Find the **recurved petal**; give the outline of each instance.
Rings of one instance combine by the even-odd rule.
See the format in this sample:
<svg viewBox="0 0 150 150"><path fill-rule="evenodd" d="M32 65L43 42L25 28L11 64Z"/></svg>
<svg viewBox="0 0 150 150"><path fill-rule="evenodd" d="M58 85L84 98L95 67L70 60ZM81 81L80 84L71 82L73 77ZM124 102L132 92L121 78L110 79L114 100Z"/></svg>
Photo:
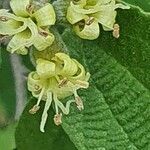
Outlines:
<svg viewBox="0 0 150 150"><path fill-rule="evenodd" d="M55 39L54 35L52 33L43 31L41 31L36 35L35 35L33 39L33 43L36 49L40 51L44 50L48 47L51 46Z"/></svg>
<svg viewBox="0 0 150 150"><path fill-rule="evenodd" d="M28 90L32 92L38 92L41 88L42 90L43 85L42 87L42 83L40 77L37 73L38 72L31 72L28 76L28 82L27 80Z"/></svg>
<svg viewBox="0 0 150 150"><path fill-rule="evenodd" d="M76 4L74 5L78 5L82 7L83 7L87 4L87 0L80 0L76 1L78 0L74 0L70 3Z"/></svg>
<svg viewBox="0 0 150 150"><path fill-rule="evenodd" d="M72 24L74 24L84 19L88 18L88 16L79 12L78 12L71 6L69 6L67 12L67 16L66 16L68 21Z"/></svg>
<svg viewBox="0 0 150 150"><path fill-rule="evenodd" d="M27 28L27 27L23 22L14 20L9 20L5 22L1 21L0 22L0 34L3 35L9 35L10 36L18 33L21 32Z"/></svg>
<svg viewBox="0 0 150 150"><path fill-rule="evenodd" d="M28 17L29 15L29 11L28 13L27 8L30 4L31 0L11 0L10 2L10 6L13 12L18 16L24 17Z"/></svg>
<svg viewBox="0 0 150 150"><path fill-rule="evenodd" d="M77 75L75 75L69 78L72 80L85 80L86 74L86 72L84 68L77 60L73 59L72 59L76 64L78 66L78 70L76 74Z"/></svg>
<svg viewBox="0 0 150 150"><path fill-rule="evenodd" d="M16 52L20 54L26 55L27 53L27 49L25 49L32 45L32 41L30 40L31 34L32 33L28 30L25 30L25 31L15 34L9 43L7 47L7 50L12 53Z"/></svg>
<svg viewBox="0 0 150 150"><path fill-rule="evenodd" d="M111 31L109 30L113 30L113 27L116 20L115 20L117 13L114 8L114 5L113 7L110 5L105 5L107 6L103 6L100 11L92 15L95 19L96 18L99 23L102 24L103 28L104 26L104 30Z"/></svg>
<svg viewBox="0 0 150 150"><path fill-rule="evenodd" d="M81 28L79 24L74 25L74 29L77 35L81 38L91 40L97 39L100 33L100 30L98 22L95 20L90 24L88 26L87 24L83 25L85 26Z"/></svg>
<svg viewBox="0 0 150 150"><path fill-rule="evenodd" d="M56 73L55 70L55 64L52 62L42 59L38 59L37 62L36 70L37 70L38 75L42 78L49 78L56 75L54 74Z"/></svg>
<svg viewBox="0 0 150 150"><path fill-rule="evenodd" d="M87 0L87 5L92 5L90 6L94 5L92 6L97 5L104 5L109 3L113 0ZM115 1L116 0L114 0L114 1Z"/></svg>
<svg viewBox="0 0 150 150"><path fill-rule="evenodd" d="M57 59L61 61L61 64L60 65L62 66L60 70L59 75L62 75L67 77L68 76L72 76L76 74L78 70L78 66L77 65L67 54L63 53L56 53L55 55L56 59L57 61Z"/></svg>
<svg viewBox="0 0 150 150"><path fill-rule="evenodd" d="M37 22L37 24L39 27L44 26L54 25L56 21L56 15L54 9L52 5L48 3L49 4L47 4L43 7L36 11L33 15L33 18L34 16Z"/></svg>
<svg viewBox="0 0 150 150"><path fill-rule="evenodd" d="M17 33L21 32L26 29L27 26L24 23L25 19L20 17L15 16L15 15L8 12L8 10L2 9L0 11L0 34L5 35L13 35Z"/></svg>

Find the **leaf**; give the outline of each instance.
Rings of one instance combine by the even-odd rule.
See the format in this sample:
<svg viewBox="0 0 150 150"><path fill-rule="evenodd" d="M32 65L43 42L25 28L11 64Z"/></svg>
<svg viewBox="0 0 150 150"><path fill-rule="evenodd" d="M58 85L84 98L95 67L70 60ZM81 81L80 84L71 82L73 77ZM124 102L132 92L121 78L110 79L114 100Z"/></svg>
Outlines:
<svg viewBox="0 0 150 150"><path fill-rule="evenodd" d="M0 105L2 105L7 113L7 118L12 119L14 117L15 111L15 107L16 103L15 98L16 97L15 94L15 90L14 86L15 88L14 82L13 73L11 69L11 65L8 52L6 52L6 50L4 46L2 46L1 49L2 50L1 53L3 62L2 62L0 70L0 97L1 97L0 101Z"/></svg>
<svg viewBox="0 0 150 150"><path fill-rule="evenodd" d="M80 150L114 150L112 149L119 150L131 150L135 149L140 150L148 150L150 147L150 130L149 126L150 122L150 101L149 103L150 93L143 79L144 73L140 75L139 74L144 67L148 65L150 55L148 50L149 44L149 29L149 25L150 19L149 15L143 14L136 8L130 10L119 11L118 22L121 26L121 36L119 40L112 38L112 33L101 31L101 35L100 38L94 41L90 41L82 40L75 35L69 30L63 34L63 38L69 51L71 56L77 59L88 68L92 76L91 83L91 87L87 90L81 91L80 94L84 102L85 110L80 113L75 106L71 106L71 113L67 116L63 118L63 128L75 145ZM50 121L47 122L45 137L48 135L48 137L44 139L39 130L39 125L41 112L34 116L30 116L27 114L32 102L31 100L21 118L16 135L16 139L22 148L37 144L39 148L45 140L52 138L50 135L54 127L51 121L51 128L49 125ZM135 61L142 65L140 67L140 71L134 72L134 68L138 66ZM133 48L136 54L137 52L139 57L132 58L131 53ZM146 61L140 58L141 54L147 57ZM56 130L59 134L59 127L55 127ZM36 140L35 140L38 136L38 143L34 144ZM49 114L49 119L54 115ZM62 139L59 137L57 142ZM34 130L34 136L31 134ZM149 81L148 77L145 81ZM142 30L144 34L141 34ZM132 67L127 67L131 65ZM57 148L60 150L60 147ZM44 148L50 147L48 146Z"/></svg>
<svg viewBox="0 0 150 150"><path fill-rule="evenodd" d="M19 124L17 128L16 135L17 149L20 150L32 150L33 148L37 150L45 149L54 150L76 150L73 143L70 140L67 135L64 131L61 126L58 127L54 125L53 120L54 113L51 108L49 112L49 117L46 126L46 131L45 133L41 133L39 129L39 125L42 113L42 111L44 108L44 102L41 103L41 108L38 113L37 115L33 115L29 114L29 109L35 104L36 100L31 99L31 100L25 109L21 118L19 122Z"/></svg>
<svg viewBox="0 0 150 150"><path fill-rule="evenodd" d="M3 150L13 150L15 147L15 139L14 132L15 134L16 123L13 123L11 124L5 128L4 129L0 129L0 149Z"/></svg>
<svg viewBox="0 0 150 150"><path fill-rule="evenodd" d="M150 73L147 71L150 60L150 55L149 51L150 47L148 38L150 34L149 35L149 30L145 30L142 34L143 29L150 29L150 16L142 14L138 9L134 8L124 11L119 11L118 20L121 26L121 36L119 40L113 39L111 33L102 31L99 39L95 41L84 41L80 39L76 36L73 37L69 31L64 34L64 40L70 51L71 55L84 63L87 67L92 75L92 80L98 89L102 92L106 102L109 106L110 110L117 121L127 135L130 141L134 144L136 148L142 150L146 150L150 148L150 134L149 129L150 119L150 104L149 100L150 98L150 94L147 82L150 82L149 77ZM66 128L67 125L63 125L65 130L71 137L71 133ZM118 62L124 65L126 64L126 68L122 67ZM126 70L127 68L134 76L134 77ZM68 121L71 125L72 118ZM117 60L116 62L112 57L116 58ZM79 142L75 141L75 145ZM144 76L148 77L145 80ZM86 135L84 138L88 139ZM85 139L85 143L88 143ZM132 50L135 54L133 55ZM136 77L137 79L133 78Z"/></svg>
<svg viewBox="0 0 150 150"><path fill-rule="evenodd" d="M146 11L150 12L150 1L148 0L140 1L142 0L124 0L124 1L129 3L140 7L145 11Z"/></svg>

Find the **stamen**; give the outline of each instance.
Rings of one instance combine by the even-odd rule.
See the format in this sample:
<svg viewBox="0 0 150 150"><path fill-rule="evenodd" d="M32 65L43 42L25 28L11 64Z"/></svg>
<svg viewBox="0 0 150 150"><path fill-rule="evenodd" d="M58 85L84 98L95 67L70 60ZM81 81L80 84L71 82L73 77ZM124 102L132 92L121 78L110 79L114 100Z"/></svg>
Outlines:
<svg viewBox="0 0 150 150"><path fill-rule="evenodd" d="M39 90L40 88L40 86L39 85L35 85L34 89L35 87L35 90Z"/></svg>
<svg viewBox="0 0 150 150"><path fill-rule="evenodd" d="M4 40L6 40L9 36L8 35L2 36L4 35L0 35L0 42L4 42Z"/></svg>
<svg viewBox="0 0 150 150"><path fill-rule="evenodd" d="M6 22L7 20L8 22L8 18L4 16L0 16L0 21Z"/></svg>
<svg viewBox="0 0 150 150"><path fill-rule="evenodd" d="M31 114L35 114L40 108L40 106L39 105L45 91L45 89L44 87L39 95L38 101L36 105L34 105L32 109L29 110L30 115Z"/></svg>
<svg viewBox="0 0 150 150"><path fill-rule="evenodd" d="M58 127L62 122L62 113L58 114L57 113L54 117L54 122Z"/></svg>
<svg viewBox="0 0 150 150"><path fill-rule="evenodd" d="M90 18L86 21L86 25L91 25L94 21L94 17L88 17Z"/></svg>
<svg viewBox="0 0 150 150"><path fill-rule="evenodd" d="M58 106L66 116L67 114L68 116L70 109L70 104L73 102L75 102L75 100L71 100L67 101L66 106L66 108L60 100L59 101L56 95L55 93L54 95L54 100L55 104L56 114L58 114Z"/></svg>
<svg viewBox="0 0 150 150"><path fill-rule="evenodd" d="M41 101L45 91L45 87L43 87L40 94L39 93L39 97L36 105L38 106L40 104L40 100Z"/></svg>
<svg viewBox="0 0 150 150"><path fill-rule="evenodd" d="M113 36L116 38L119 38L120 36L120 26L118 24L114 24Z"/></svg>
<svg viewBox="0 0 150 150"><path fill-rule="evenodd" d="M86 81L77 80L76 83L78 85L82 88L88 88L89 87L89 83Z"/></svg>
<svg viewBox="0 0 150 150"><path fill-rule="evenodd" d="M44 110L42 116L40 127L40 131L43 132L45 132L44 129L48 115L47 111L49 110L52 100L52 93L50 92L48 93L47 94L47 98Z"/></svg>
<svg viewBox="0 0 150 150"><path fill-rule="evenodd" d="M29 4L28 6L27 4L26 10L31 14L33 14L35 9L35 6L33 4Z"/></svg>
<svg viewBox="0 0 150 150"><path fill-rule="evenodd" d="M32 109L29 110L29 113L32 114L36 114L36 113L40 108L40 106L34 105Z"/></svg>
<svg viewBox="0 0 150 150"><path fill-rule="evenodd" d="M60 89L62 87L68 83L68 79L66 78L64 78L64 79L60 81L58 86L59 86Z"/></svg>
<svg viewBox="0 0 150 150"><path fill-rule="evenodd" d="M47 37L48 36L48 32L44 31L39 31L39 34L42 36Z"/></svg>
<svg viewBox="0 0 150 150"><path fill-rule="evenodd" d="M78 96L77 91L74 92L75 100L75 101L77 105L77 107L80 111L84 109L84 106L81 98Z"/></svg>

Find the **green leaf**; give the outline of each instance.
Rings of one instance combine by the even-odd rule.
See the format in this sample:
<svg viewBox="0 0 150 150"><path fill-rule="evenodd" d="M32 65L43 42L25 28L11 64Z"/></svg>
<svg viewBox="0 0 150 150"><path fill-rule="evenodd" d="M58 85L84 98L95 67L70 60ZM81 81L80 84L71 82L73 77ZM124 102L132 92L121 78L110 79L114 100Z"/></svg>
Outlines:
<svg viewBox="0 0 150 150"><path fill-rule="evenodd" d="M64 131L61 126L58 127L54 125L53 120L54 112L53 112L51 107L51 110L49 112L49 117L46 126L46 132L44 133L40 132L39 127L39 125L43 109L44 109L44 102L41 103L41 108L38 113L37 115L33 115L29 114L29 109L35 104L36 100L31 99L31 100L28 105L25 109L21 118L18 126L16 131L16 135L17 149L20 150L32 150L33 148L36 150L46 149L53 150L76 150L73 143L72 143L68 137L68 136Z"/></svg>
<svg viewBox="0 0 150 150"><path fill-rule="evenodd" d="M84 101L85 110L80 113L74 105L72 105L70 114L63 118L63 123L62 125L65 131L69 136L74 145L80 150L125 150L146 150L150 149L150 126L149 128L150 120L150 94L147 82L150 82L149 73L148 71L150 59L150 52L149 54L150 44L149 38L150 32L150 15L141 13L136 7L129 10L120 10L117 20L121 27L121 35L119 39L114 39L111 32L106 32L102 31L99 39L92 41L83 40L78 37L69 30L63 34L63 38L69 51L71 56L77 59L88 68L91 74L91 86L88 90L84 90L79 93ZM19 124L16 136L17 143L20 144L20 150L27 146L36 145L34 141L38 141L38 147L41 147L47 138L52 139L51 133L54 128L56 129L57 133L61 132L65 135L64 131L59 132L59 127L55 127L52 122L52 118L53 114L50 112L49 114L51 121L48 120L46 128L45 138L43 138L42 133L39 132L39 126L41 111L34 116L29 116L28 111L34 102L30 101L29 106L27 106ZM62 140L61 138L57 138L57 143ZM45 149L50 145L44 145ZM54 150L60 150L60 146ZM47 125L51 122L51 126ZM53 134L53 136L57 134Z"/></svg>
<svg viewBox="0 0 150 150"><path fill-rule="evenodd" d="M71 55L84 63L87 67L92 75L92 83L102 92L106 102L109 106L110 110L117 121L127 135L129 139L137 149L146 150L150 148L150 134L149 129L150 119L149 121L150 113L150 96L149 87L148 83L150 82L150 73L148 69L150 62L150 42L149 40L150 30L142 30L150 28L150 16L142 14L137 8L133 8L125 11L119 11L118 16L118 22L121 26L121 36L119 40L112 37L112 33L102 31L99 39L95 41L84 41L80 39L76 36L72 36L71 32L66 32L64 35L64 40L67 45ZM71 137L71 133L66 129L64 125L66 131ZM84 136L86 143L88 143L86 140L88 136ZM122 67L118 62L125 66L126 68ZM125 69L127 69L132 73L130 73ZM79 142L75 141L75 145ZM89 116L89 121L92 120ZM113 56L117 61L112 58ZM71 123L71 118L69 123ZM90 106L92 107L92 103Z"/></svg>
<svg viewBox="0 0 150 150"><path fill-rule="evenodd" d="M124 0L124 1L134 5L137 6L141 7L144 11L148 11L149 13L150 9L150 1L148 0L140 1L142 0Z"/></svg>
<svg viewBox="0 0 150 150"><path fill-rule="evenodd" d="M4 46L1 47L2 52L1 50L1 56L3 61L1 65L0 72L0 98L1 96L0 102L0 106L1 104L4 108L7 114L6 113L7 118L12 119L14 117L15 111L16 100L14 99L16 98L15 93L15 87L14 82L13 73L11 66L9 54L6 50Z"/></svg>
<svg viewBox="0 0 150 150"><path fill-rule="evenodd" d="M0 149L3 150L13 150L15 147L15 133L16 123L13 123L11 124L5 128L1 129L0 130Z"/></svg>

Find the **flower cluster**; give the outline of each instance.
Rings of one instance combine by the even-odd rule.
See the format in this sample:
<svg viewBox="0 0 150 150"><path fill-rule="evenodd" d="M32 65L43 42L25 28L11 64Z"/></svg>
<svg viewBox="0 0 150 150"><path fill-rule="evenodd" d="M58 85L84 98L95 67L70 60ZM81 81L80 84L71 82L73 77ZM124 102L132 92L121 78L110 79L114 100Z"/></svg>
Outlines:
<svg viewBox="0 0 150 150"><path fill-rule="evenodd" d="M16 52L16 53L24 55L28 53L28 49L26 49L33 45L34 45L37 50L41 51L43 50L52 44L54 40L54 36L49 30L50 26L55 24L56 18L54 10L52 5L48 3L42 5L36 2L32 2L32 4L30 0L11 0L10 2L10 6L14 14L10 13L9 12L9 11L5 9L1 9L0 12L0 35L3 36L12 36L12 38L7 47L7 50L12 53Z"/></svg>
<svg viewBox="0 0 150 150"><path fill-rule="evenodd" d="M30 110L28 111L32 114L34 114L39 110L40 106L39 105L41 100L45 100L46 102L44 110L42 116L40 127L40 131L44 133L44 127L48 116L47 112L52 102L54 102L56 114L54 117L54 121L56 125L62 124L61 123L61 119L62 113L67 114L69 113L69 108L71 103L74 102L76 103L79 110L82 110L84 107L81 99L78 95L77 90L81 88L88 88L89 84L88 82L90 75L90 74L86 72L84 68L79 62L74 59L71 59L67 54L61 53L56 53L54 57L50 60L52 61L42 59L38 59L37 62L36 71L29 74L28 81L28 87L29 91L31 91L33 96L37 98L38 98L38 100L35 106ZM72 95L74 95L75 99L67 101L65 107L64 104L60 100Z"/></svg>
<svg viewBox="0 0 150 150"><path fill-rule="evenodd" d="M129 9L129 7L124 5L120 3L116 3L116 0L74 0L70 2L70 6L68 7L67 16L68 21L72 24L74 29L76 33L80 38L92 40L98 38L98 37L100 33L100 29L99 25L100 23L105 31L110 31L114 30L114 26L117 13L116 10L118 8L125 9Z"/></svg>
<svg viewBox="0 0 150 150"><path fill-rule="evenodd" d="M62 122L62 114L68 114L71 103L75 102L79 110L85 109L83 103L77 92L78 89L83 88L87 89L89 86L89 81L90 75L79 62L74 59L70 58L67 54L54 52L55 53L54 57L51 56L49 57L48 51L43 51L46 49L50 51L49 46L51 46L55 39L54 35L49 30L50 26L54 25L56 21L56 15L54 9L52 5L48 3L38 3L37 1L25 0L10 0L10 6L13 13L11 13L5 9L0 9L0 37L3 38L7 37L11 37L11 39L7 46L7 50L12 53L16 53L24 55L28 53L28 47L34 46L38 51L36 52L42 51L42 55L46 55L46 59L41 58L37 58L36 63L36 71L31 72L28 77L28 89L37 100L37 103L28 111L32 114L35 114L40 108L40 103L42 100L46 101L40 124L40 131L44 133L44 129L48 115L48 111L52 103L54 106L55 111L54 122L56 125L60 125ZM117 14L116 10L117 8L128 9L128 7L116 2L116 0L72 0L69 5L66 18L67 17L68 21L72 24L75 31L78 36L82 38L91 40L95 39L99 36L100 32L100 23L105 31L113 31L113 36L117 38L119 37L119 31L120 29L118 24L115 24L115 19ZM65 102L63 99L74 94L74 99ZM52 48L56 49L54 43Z"/></svg>

